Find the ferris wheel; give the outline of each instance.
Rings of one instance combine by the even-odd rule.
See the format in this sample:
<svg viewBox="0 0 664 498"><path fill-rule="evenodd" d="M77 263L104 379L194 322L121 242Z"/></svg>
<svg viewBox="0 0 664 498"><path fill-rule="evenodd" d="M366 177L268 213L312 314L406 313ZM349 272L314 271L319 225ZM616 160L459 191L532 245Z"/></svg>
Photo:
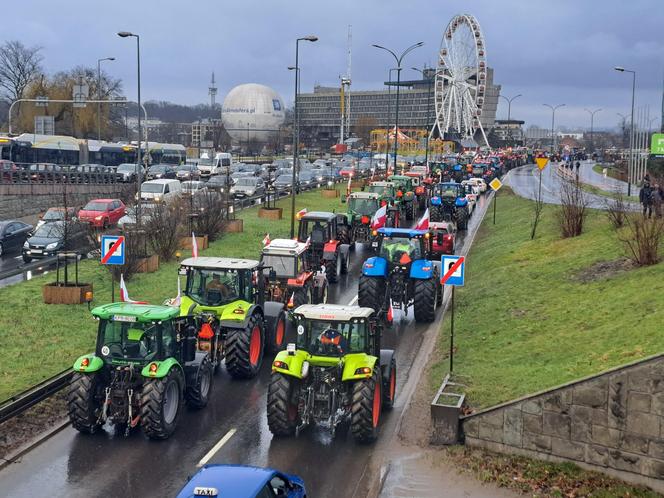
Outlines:
<svg viewBox="0 0 664 498"><path fill-rule="evenodd" d="M437 128L440 137L446 137L449 133L455 134L462 140L474 139L479 129L484 142L488 147L488 142L480 120L484 104L486 89L487 69L485 40L479 23L473 15L464 14L453 17L445 30L441 44L435 86L435 98L436 120L431 132L431 136Z"/></svg>

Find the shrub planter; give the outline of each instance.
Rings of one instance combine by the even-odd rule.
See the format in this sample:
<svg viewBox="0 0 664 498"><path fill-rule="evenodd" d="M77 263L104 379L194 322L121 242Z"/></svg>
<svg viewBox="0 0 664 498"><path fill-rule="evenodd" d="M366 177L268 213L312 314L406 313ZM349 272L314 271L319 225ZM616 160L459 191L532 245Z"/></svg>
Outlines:
<svg viewBox="0 0 664 498"><path fill-rule="evenodd" d="M209 243L208 236L206 235L204 236L196 236L196 240L197 244L199 250L203 250L209 248ZM192 237L188 237L181 237L179 247L181 249L192 249Z"/></svg>
<svg viewBox="0 0 664 498"><path fill-rule="evenodd" d="M157 271L159 267L159 255L152 255L147 257L137 259L137 266L136 273L151 273Z"/></svg>
<svg viewBox="0 0 664 498"><path fill-rule="evenodd" d="M430 443L436 445L452 445L459 443L459 420L465 396L466 395L456 392L463 386L449 381L449 373L443 381L430 406L431 413L432 431Z"/></svg>
<svg viewBox="0 0 664 498"><path fill-rule="evenodd" d="M260 208L258 211L258 217L261 218L273 220L278 220L282 219L283 213L283 208Z"/></svg>
<svg viewBox="0 0 664 498"><path fill-rule="evenodd" d="M243 220L241 219L233 219L235 220L230 220L227 222L226 231L230 233L239 233L243 232Z"/></svg>
<svg viewBox="0 0 664 498"><path fill-rule="evenodd" d="M42 288L43 300L45 304L81 304L86 302L86 293L91 292L93 288L92 284L82 283L65 285L54 282L49 284L45 284Z"/></svg>
<svg viewBox="0 0 664 498"><path fill-rule="evenodd" d="M339 191L336 189L323 189L322 192L322 197L325 198L335 198L339 197Z"/></svg>

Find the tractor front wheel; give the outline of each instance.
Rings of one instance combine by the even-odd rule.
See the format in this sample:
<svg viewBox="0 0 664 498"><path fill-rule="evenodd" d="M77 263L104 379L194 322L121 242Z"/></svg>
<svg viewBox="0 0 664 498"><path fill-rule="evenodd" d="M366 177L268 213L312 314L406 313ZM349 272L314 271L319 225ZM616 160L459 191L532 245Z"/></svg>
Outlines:
<svg viewBox="0 0 664 498"><path fill-rule="evenodd" d="M467 230L468 226L468 211L465 209L460 209L458 212L456 219L457 228L460 230Z"/></svg>
<svg viewBox="0 0 664 498"><path fill-rule="evenodd" d="M177 368L172 368L164 378L146 380L141 393L140 421L143 432L151 439L166 439L175 431L181 410L183 389L184 382Z"/></svg>
<svg viewBox="0 0 664 498"><path fill-rule="evenodd" d="M185 393L185 399L189 406L199 409L205 407L208 403L212 387L213 375L213 368L208 356L206 356L201 363L197 372L194 384L190 386L187 386Z"/></svg>
<svg viewBox="0 0 664 498"><path fill-rule="evenodd" d="M442 209L438 206L432 206L430 212L430 221L433 222L438 222L443 221L443 214Z"/></svg>
<svg viewBox="0 0 664 498"><path fill-rule="evenodd" d="M424 280L416 280L414 287L414 314L416 322L424 322L429 323L434 321L438 302L437 294L439 289L439 285L435 278L431 278Z"/></svg>
<svg viewBox="0 0 664 498"><path fill-rule="evenodd" d="M360 380L355 382L353 386L351 414L351 431L353 436L358 442L367 443L374 441L378 437L380 419L382 404L382 386L380 368L376 365L370 378Z"/></svg>
<svg viewBox="0 0 664 498"><path fill-rule="evenodd" d="M296 380L275 371L271 376L267 399L267 416L269 429L275 436L288 436L294 434L299 418L297 399L293 400Z"/></svg>
<svg viewBox="0 0 664 498"><path fill-rule="evenodd" d="M229 329L226 340L226 368L230 375L235 378L252 378L256 376L262 363L264 351L264 338L263 321L261 315L253 315L249 320L245 329Z"/></svg>
<svg viewBox="0 0 664 498"><path fill-rule="evenodd" d="M369 277L361 274L359 282L358 295L358 305L361 307L368 307L372 308L377 312L381 310L385 302L386 288L385 279L378 277Z"/></svg>
<svg viewBox="0 0 664 498"><path fill-rule="evenodd" d="M73 427L79 431L85 433L92 434L100 427L99 418L102 401L100 398L102 390L100 385L101 379L96 373L89 374L81 373L74 373L69 388L67 399L68 414Z"/></svg>
<svg viewBox="0 0 664 498"><path fill-rule="evenodd" d="M348 226L343 225L338 227L338 239L341 244L350 244L351 242L350 231ZM353 247L353 245L350 246Z"/></svg>

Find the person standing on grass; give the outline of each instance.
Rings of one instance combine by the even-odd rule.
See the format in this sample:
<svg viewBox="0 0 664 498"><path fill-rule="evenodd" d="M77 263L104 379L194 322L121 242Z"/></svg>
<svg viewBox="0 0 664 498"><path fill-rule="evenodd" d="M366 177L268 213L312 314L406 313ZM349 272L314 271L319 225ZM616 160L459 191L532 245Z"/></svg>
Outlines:
<svg viewBox="0 0 664 498"><path fill-rule="evenodd" d="M644 181L643 185L639 193L639 201L643 206L643 216L645 217L648 211L648 218L652 217L653 193L649 181Z"/></svg>
<svg viewBox="0 0 664 498"><path fill-rule="evenodd" d="M652 191L653 203L655 214L658 218L662 216L662 205L664 202L664 186L657 183L655 183Z"/></svg>

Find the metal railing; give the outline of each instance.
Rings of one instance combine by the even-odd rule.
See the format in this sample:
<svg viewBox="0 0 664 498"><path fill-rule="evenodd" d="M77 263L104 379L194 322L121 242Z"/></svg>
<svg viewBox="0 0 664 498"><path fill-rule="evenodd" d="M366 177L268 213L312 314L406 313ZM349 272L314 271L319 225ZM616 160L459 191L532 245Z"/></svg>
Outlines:
<svg viewBox="0 0 664 498"><path fill-rule="evenodd" d="M71 166L44 164L37 165L33 164L5 164L0 164L0 184L70 184L74 185L91 184L114 184L120 181L118 175L113 167L93 168L86 166Z"/></svg>
<svg viewBox="0 0 664 498"><path fill-rule="evenodd" d="M36 404L48 398L65 387L70 381L73 371L69 368L38 384L4 401L0 405L0 424L11 418L17 416Z"/></svg>

